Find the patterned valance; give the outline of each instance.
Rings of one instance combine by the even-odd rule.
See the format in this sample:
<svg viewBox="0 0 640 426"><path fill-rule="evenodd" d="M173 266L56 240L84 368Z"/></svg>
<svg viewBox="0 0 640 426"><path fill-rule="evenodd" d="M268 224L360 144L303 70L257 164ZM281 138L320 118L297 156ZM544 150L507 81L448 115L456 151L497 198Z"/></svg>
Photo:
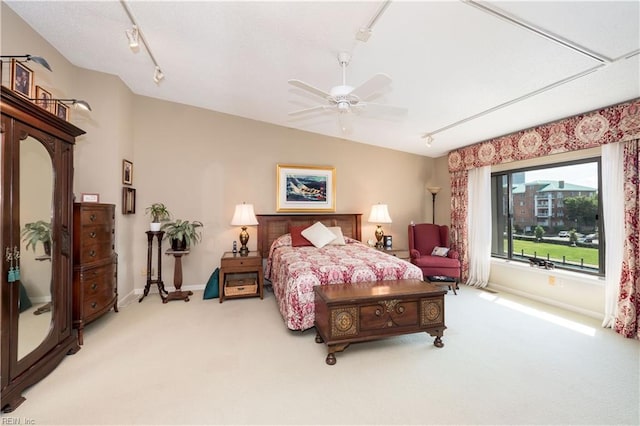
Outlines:
<svg viewBox="0 0 640 426"><path fill-rule="evenodd" d="M640 138L640 98L634 100L599 110L571 117L475 144L449 153L448 164L450 173L479 167L535 158L547 155L590 148L609 143L622 142Z"/></svg>

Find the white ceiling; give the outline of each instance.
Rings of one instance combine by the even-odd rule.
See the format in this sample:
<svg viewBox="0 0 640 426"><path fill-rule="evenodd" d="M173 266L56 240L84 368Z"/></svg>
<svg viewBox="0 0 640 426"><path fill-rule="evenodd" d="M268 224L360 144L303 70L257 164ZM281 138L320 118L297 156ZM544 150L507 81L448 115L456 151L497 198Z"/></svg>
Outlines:
<svg viewBox="0 0 640 426"><path fill-rule="evenodd" d="M159 85L153 82L154 65L144 49L135 54L129 49L125 32L132 24L121 1L5 1L9 6L71 62L80 67L118 75L134 93L200 107L293 128L432 157L442 156L452 149L575 114L640 97L640 1L630 1L519 1L515 2L427 1L392 1L379 17L367 42L355 40L358 30L368 25L384 2L270 1L126 1L127 7L131 10L166 78ZM347 72L347 84L356 87L377 73L386 73L394 81L374 102L407 108L407 115L382 114L368 110L354 118L351 133L343 134L337 123L337 113L321 112L293 118L287 113L316 105L323 100L287 84L288 79L299 79L325 91L341 83L342 75L336 56L340 50L353 53ZM564 45L481 9L491 8L564 41ZM423 134L434 133L432 147L426 147ZM575 79L571 78L591 70L597 71ZM82 93L68 94L82 99ZM2 52L19 54L39 52Z"/></svg>

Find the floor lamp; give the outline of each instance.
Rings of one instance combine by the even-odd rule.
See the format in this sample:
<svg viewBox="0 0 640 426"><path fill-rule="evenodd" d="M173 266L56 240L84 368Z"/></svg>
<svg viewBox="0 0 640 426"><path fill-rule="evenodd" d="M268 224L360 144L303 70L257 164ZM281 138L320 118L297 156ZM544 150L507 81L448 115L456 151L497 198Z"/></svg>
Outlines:
<svg viewBox="0 0 640 426"><path fill-rule="evenodd" d="M437 193L439 192L441 188L439 187L427 187L427 188L432 195L432 223L435 224L435 202Z"/></svg>

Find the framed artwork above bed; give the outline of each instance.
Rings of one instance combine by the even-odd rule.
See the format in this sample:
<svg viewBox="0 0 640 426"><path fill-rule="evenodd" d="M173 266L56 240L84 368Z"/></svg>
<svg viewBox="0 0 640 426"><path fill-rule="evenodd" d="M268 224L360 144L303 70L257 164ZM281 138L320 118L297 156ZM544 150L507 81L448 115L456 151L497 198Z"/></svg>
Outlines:
<svg viewBox="0 0 640 426"><path fill-rule="evenodd" d="M277 212L335 212L336 206L336 188L335 167L277 164Z"/></svg>

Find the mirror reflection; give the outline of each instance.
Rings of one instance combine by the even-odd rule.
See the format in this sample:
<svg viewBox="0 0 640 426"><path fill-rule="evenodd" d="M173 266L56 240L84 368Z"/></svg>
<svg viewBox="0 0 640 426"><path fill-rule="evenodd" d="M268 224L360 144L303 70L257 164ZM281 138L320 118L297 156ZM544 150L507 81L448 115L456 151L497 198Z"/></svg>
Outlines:
<svg viewBox="0 0 640 426"><path fill-rule="evenodd" d="M52 296L51 292L52 276L51 249L51 231L53 191L53 166L51 158L44 145L31 136L20 142L20 220L21 240L19 250L15 246L14 253L19 252L19 275L20 295L18 305L20 314L18 332L18 360L27 355L40 345L49 333L52 320L51 310Z"/></svg>

